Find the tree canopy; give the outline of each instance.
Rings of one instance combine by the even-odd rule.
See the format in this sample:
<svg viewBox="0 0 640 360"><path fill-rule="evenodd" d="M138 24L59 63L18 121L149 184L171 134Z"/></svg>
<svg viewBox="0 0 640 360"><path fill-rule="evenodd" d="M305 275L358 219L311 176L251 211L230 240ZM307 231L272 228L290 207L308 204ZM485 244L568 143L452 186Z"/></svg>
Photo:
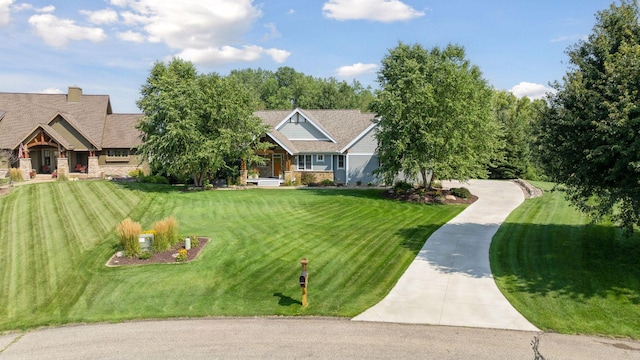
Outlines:
<svg viewBox="0 0 640 360"><path fill-rule="evenodd" d="M424 187L430 186L430 178L466 180L473 177L482 178L487 177L487 167L494 153L499 147L497 138L499 131L491 107L492 91L483 78L480 69L465 58L465 51L461 46L449 45L443 49L437 47L427 50L421 46L400 44L382 59L382 66L378 74L378 80L381 89L376 93L377 97L372 103L372 109L378 114L377 125L378 155L381 163L377 172L390 184L401 174L417 179L420 174Z"/></svg>
<svg viewBox="0 0 640 360"><path fill-rule="evenodd" d="M157 62L151 70L146 83L142 86L140 99L136 103L145 115L136 127L143 132L143 142L139 150L152 166L161 169L169 175L193 177L196 186L201 186L204 180L241 158L247 158L259 162L254 151L267 145L258 142L267 130L260 120L253 115L255 104L250 94L236 81L213 74L198 74L192 63L177 58L166 64Z"/></svg>
<svg viewBox="0 0 640 360"><path fill-rule="evenodd" d="M367 110L370 103L373 99L373 92L369 87L365 88L362 84L355 80L350 84L345 81L339 81L334 78L325 79L312 77L296 71L290 67L280 67L276 72L260 69L233 70L228 77L238 80L252 93L260 109L273 110L284 110L298 107L306 109L356 109Z"/></svg>
<svg viewBox="0 0 640 360"><path fill-rule="evenodd" d="M489 169L491 178L504 179L526 178L530 179L539 177L531 149L535 138L533 134L535 127L539 122L547 103L542 99L532 100L527 97L518 98L512 93L505 91L494 91L493 108L495 118L502 129L499 142L502 146L502 151L496 152L496 156Z"/></svg>
<svg viewBox="0 0 640 360"><path fill-rule="evenodd" d="M608 9L598 12L592 34L567 50L570 66L561 83L557 82L553 85L557 92L549 98L550 107L543 118L540 129L539 146L546 172L554 180L566 186L569 199L579 208L597 219L610 215L628 230L633 230L633 224L639 224L640 196L640 33L638 2L621 1L620 5L612 4Z"/></svg>

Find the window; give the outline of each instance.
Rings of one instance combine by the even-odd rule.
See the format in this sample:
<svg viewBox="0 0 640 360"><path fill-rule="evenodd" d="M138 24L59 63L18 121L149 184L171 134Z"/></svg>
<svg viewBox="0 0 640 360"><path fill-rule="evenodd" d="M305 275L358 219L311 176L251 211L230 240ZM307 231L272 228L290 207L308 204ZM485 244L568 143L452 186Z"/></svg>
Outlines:
<svg viewBox="0 0 640 360"><path fill-rule="evenodd" d="M107 150L107 154L106 161L109 162L125 162L129 161L129 150L127 149L109 149Z"/></svg>
<svg viewBox="0 0 640 360"><path fill-rule="evenodd" d="M340 169L344 169L345 167L345 159L344 155L339 155L338 158L338 163L337 168Z"/></svg>
<svg viewBox="0 0 640 360"><path fill-rule="evenodd" d="M320 154L318 155L316 155L316 161L319 162L324 162L324 155Z"/></svg>
<svg viewBox="0 0 640 360"><path fill-rule="evenodd" d="M306 120L302 115L301 117L300 113L295 113L290 119L289 117L289 122L292 123L301 123L306 122Z"/></svg>
<svg viewBox="0 0 640 360"><path fill-rule="evenodd" d="M129 150L127 149L111 149L107 150L107 156L112 157L125 157L129 156Z"/></svg>
<svg viewBox="0 0 640 360"><path fill-rule="evenodd" d="M298 170L312 170L312 159L311 155L298 155L297 158L298 162L297 166Z"/></svg>

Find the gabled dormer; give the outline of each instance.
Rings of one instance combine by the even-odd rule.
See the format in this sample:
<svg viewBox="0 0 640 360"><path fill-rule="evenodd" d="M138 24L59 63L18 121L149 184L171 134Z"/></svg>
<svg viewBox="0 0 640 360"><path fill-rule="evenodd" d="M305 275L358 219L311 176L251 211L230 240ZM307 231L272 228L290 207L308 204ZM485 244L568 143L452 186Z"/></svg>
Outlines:
<svg viewBox="0 0 640 360"><path fill-rule="evenodd" d="M274 129L278 131L285 136L288 140L295 141L322 141L336 143L338 142L317 122L313 121L314 120L300 109L296 109L286 117L280 123L276 125Z"/></svg>

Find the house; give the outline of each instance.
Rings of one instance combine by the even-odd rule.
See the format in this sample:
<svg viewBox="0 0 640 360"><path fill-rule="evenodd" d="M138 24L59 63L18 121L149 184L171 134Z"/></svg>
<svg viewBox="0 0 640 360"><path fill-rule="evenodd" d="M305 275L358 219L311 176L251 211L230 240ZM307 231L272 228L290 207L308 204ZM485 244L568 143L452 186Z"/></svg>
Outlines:
<svg viewBox="0 0 640 360"><path fill-rule="evenodd" d="M24 179L29 179L29 175L32 171L38 174L49 174L55 171L73 176L99 177L106 176L126 176L132 169L141 168L147 173L147 166L135 152L135 147L140 144L140 132L134 127L142 114L113 114L109 95L85 95L79 87L68 87L68 94L0 93L0 150L9 150L19 159L10 166L21 168ZM5 176L7 169L0 169L0 176Z"/></svg>
<svg viewBox="0 0 640 360"><path fill-rule="evenodd" d="M256 167L261 178L277 178L293 182L305 173L313 174L315 183L327 179L337 184L366 184L379 182L372 172L380 166L376 154L377 142L375 138L375 114L363 113L358 110L304 110L299 108L292 111L268 110L253 113L271 128L265 139L273 144L273 148L260 154L265 158L265 165Z"/></svg>

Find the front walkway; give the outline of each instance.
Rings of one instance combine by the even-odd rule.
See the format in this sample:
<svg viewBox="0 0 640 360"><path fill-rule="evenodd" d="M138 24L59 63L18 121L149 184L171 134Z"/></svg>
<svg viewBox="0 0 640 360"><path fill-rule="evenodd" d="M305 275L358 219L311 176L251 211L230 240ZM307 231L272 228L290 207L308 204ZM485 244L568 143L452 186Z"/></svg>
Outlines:
<svg viewBox="0 0 640 360"><path fill-rule="evenodd" d="M489 249L493 235L509 214L524 201L523 192L516 184L506 181L472 180L468 183L442 182L445 187L465 187L480 198L456 217L433 233L409 267L389 294L379 303L353 319L355 321L365 321L428 324L518 330L539 331L513 308L496 286L491 271L489 261Z"/></svg>

